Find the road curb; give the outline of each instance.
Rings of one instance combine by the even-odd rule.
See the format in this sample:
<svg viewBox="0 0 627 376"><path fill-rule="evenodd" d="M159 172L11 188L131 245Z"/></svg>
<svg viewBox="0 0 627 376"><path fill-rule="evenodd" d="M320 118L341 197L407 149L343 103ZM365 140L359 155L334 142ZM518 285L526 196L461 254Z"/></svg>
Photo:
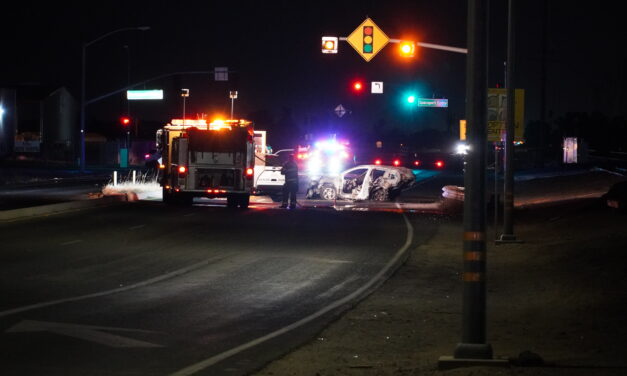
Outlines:
<svg viewBox="0 0 627 376"><path fill-rule="evenodd" d="M127 202L128 200L126 195L117 195L113 196L106 196L96 199L91 199L67 202L47 205L36 206L32 207L0 211L0 222L4 222L28 218L45 215L50 215L57 214L69 211L95 207L111 205L116 203Z"/></svg>

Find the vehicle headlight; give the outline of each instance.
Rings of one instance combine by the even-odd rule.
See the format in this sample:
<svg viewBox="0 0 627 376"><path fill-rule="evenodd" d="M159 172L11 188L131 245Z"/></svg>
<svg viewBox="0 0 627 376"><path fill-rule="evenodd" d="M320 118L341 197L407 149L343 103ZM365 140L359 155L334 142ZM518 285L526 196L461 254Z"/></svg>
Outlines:
<svg viewBox="0 0 627 376"><path fill-rule="evenodd" d="M468 150L470 149L468 144L463 143L459 143L456 147L456 154L463 155L467 154Z"/></svg>
<svg viewBox="0 0 627 376"><path fill-rule="evenodd" d="M309 160L307 166L308 173L313 174L319 174L322 168L322 162L319 156L311 156Z"/></svg>
<svg viewBox="0 0 627 376"><path fill-rule="evenodd" d="M341 173L342 168L342 163L340 158L336 157L333 157L329 159L328 172L333 175Z"/></svg>

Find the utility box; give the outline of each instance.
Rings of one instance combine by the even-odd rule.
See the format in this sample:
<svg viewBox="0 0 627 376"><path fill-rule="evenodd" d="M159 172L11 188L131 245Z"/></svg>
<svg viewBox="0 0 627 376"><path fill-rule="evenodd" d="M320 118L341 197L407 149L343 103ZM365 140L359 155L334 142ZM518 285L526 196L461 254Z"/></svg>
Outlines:
<svg viewBox="0 0 627 376"><path fill-rule="evenodd" d="M586 163L588 159L588 150L587 143L581 139L576 137L565 137L563 143L563 164L577 164Z"/></svg>
<svg viewBox="0 0 627 376"><path fill-rule="evenodd" d="M120 168L127 168L128 166L128 149L124 148L121 148L119 151L119 164Z"/></svg>

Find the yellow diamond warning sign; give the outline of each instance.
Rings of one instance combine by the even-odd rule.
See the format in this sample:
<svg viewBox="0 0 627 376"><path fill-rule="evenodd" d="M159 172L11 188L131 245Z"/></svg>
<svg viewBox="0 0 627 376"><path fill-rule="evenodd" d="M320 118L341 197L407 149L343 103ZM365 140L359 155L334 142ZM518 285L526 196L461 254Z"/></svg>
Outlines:
<svg viewBox="0 0 627 376"><path fill-rule="evenodd" d="M368 17L364 22L351 33L347 39L350 45L368 62L389 42L389 39L385 33Z"/></svg>

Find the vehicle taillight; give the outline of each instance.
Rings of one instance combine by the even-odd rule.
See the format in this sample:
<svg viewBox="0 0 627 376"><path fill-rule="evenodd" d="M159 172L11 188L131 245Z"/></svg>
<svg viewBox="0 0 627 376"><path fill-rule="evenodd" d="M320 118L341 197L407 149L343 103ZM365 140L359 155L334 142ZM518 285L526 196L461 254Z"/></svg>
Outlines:
<svg viewBox="0 0 627 376"><path fill-rule="evenodd" d="M420 164L421 164L419 160L415 160L414 162L414 166L420 166Z"/></svg>
<svg viewBox="0 0 627 376"><path fill-rule="evenodd" d="M149 159L150 158L150 154L145 154L145 159Z"/></svg>
<svg viewBox="0 0 627 376"><path fill-rule="evenodd" d="M159 169L165 169L165 165L164 164L160 164L159 167Z"/></svg>
<svg viewBox="0 0 627 376"><path fill-rule="evenodd" d="M245 175L247 179L252 179L254 174L254 169L252 168L247 168L245 171Z"/></svg>
<svg viewBox="0 0 627 376"><path fill-rule="evenodd" d="M393 161L393 165L395 166L399 166L400 164L400 160L397 159Z"/></svg>
<svg viewBox="0 0 627 376"><path fill-rule="evenodd" d="M381 165L381 163L382 163L380 159L376 159L374 162L375 165Z"/></svg>
<svg viewBox="0 0 627 376"><path fill-rule="evenodd" d="M438 168L442 168L444 166L444 162L439 160L435 162L435 166Z"/></svg>

